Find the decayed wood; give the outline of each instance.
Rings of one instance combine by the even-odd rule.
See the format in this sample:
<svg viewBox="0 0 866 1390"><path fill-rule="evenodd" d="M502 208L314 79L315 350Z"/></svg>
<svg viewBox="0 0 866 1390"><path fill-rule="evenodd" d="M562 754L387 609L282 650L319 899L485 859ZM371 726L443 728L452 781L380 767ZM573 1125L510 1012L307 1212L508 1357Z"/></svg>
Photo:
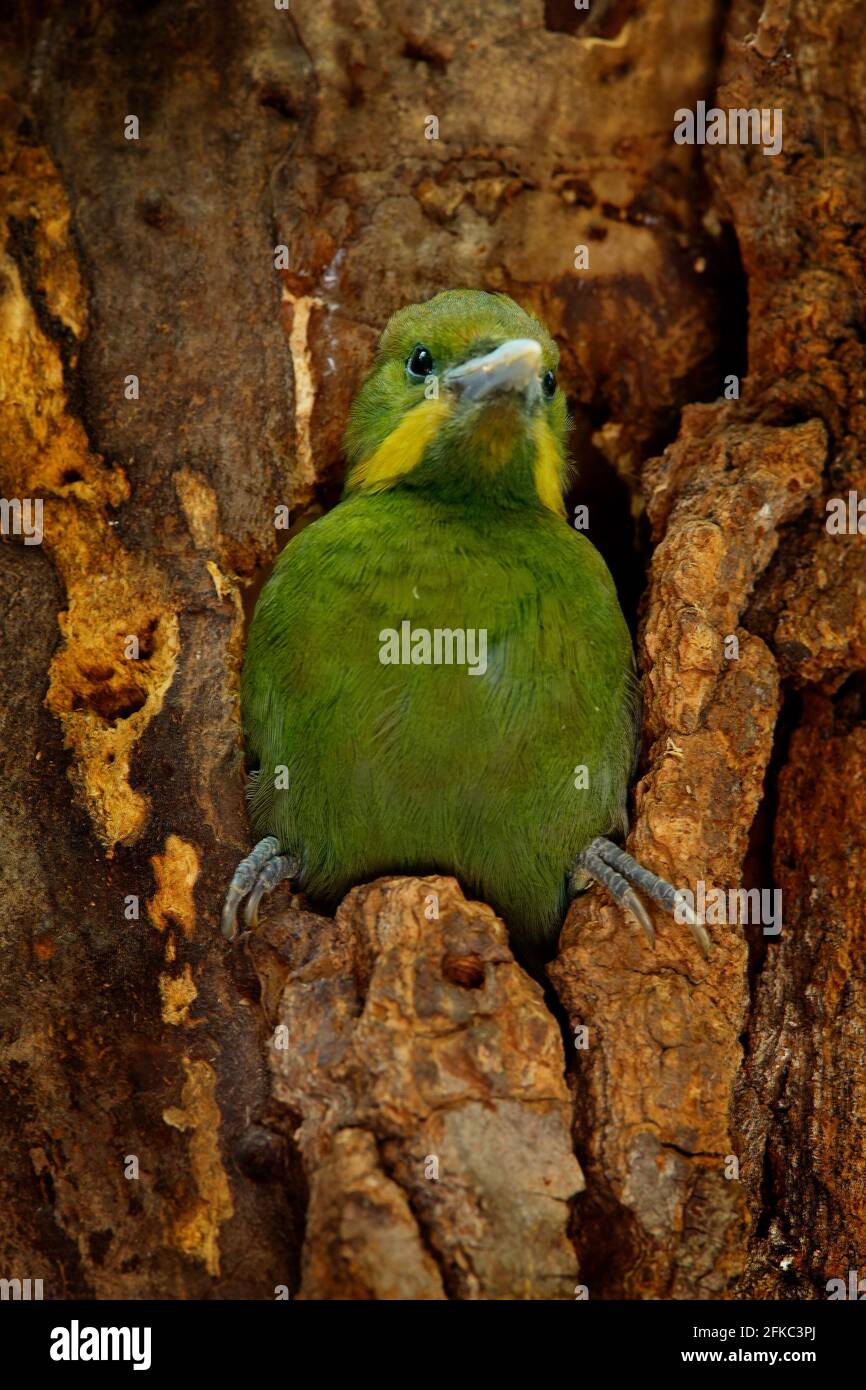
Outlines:
<svg viewBox="0 0 866 1390"><path fill-rule="evenodd" d="M577 1262L567 1236L569 1203L583 1183L571 1146L569 1098L563 1073L561 1036L540 989L515 962L508 948L506 928L486 905L467 903L453 879L387 879L349 894L333 921L291 910L247 940L274 1031L270 1054L274 1086L269 1123L288 1136L300 1154L309 1191L301 1292L304 1297L377 1298L572 1298Z"/></svg>
<svg viewBox="0 0 866 1390"><path fill-rule="evenodd" d="M862 670L866 648L864 537L827 534L823 503L864 483L862 19L855 4L607 5L588 20L566 4L405 7L192 4L25 6L0 48L0 413L2 496L44 500L44 544L3 544L0 1066L0 1275L43 1278L47 1296L308 1297L571 1297L577 1280L598 1296L816 1295L862 1251L863 1011ZM552 975L566 1019L510 958L502 924L447 880L390 880L353 891L332 923L276 898L248 952L225 946L215 930L221 891L247 841L237 691L245 606L282 541L274 509L313 515L337 494L345 413L391 310L459 283L505 290L538 311L557 335L576 423L577 490L628 598L640 588L633 522L645 509L652 546L640 631L646 733L631 847L676 881L783 888L785 925L778 940L719 927L706 965L683 927L660 917L654 957L597 891L573 906ZM719 105L784 109L784 152L672 144L673 113L716 89ZM742 376L739 400L718 401L727 373ZM573 1144L566 1133L564 1071L573 1095ZM741 337L743 279L748 293L748 341ZM123 138L127 115L139 117L139 140Z"/></svg>

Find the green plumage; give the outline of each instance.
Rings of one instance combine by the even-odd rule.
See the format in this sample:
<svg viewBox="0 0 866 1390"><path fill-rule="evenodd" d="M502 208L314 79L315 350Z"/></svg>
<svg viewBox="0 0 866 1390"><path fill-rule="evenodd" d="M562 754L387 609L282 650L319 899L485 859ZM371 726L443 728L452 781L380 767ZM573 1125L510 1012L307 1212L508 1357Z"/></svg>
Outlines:
<svg viewBox="0 0 866 1390"><path fill-rule="evenodd" d="M389 872L445 871L500 911L518 943L554 937L564 915L571 862L595 835L623 830L627 789L636 742L632 645L607 566L593 546L541 500L537 472L539 419L547 421L561 459L566 413L560 391L549 401L532 385L468 403L447 387L446 371L512 340L536 339L544 349L540 372L556 366L556 349L541 326L504 297L452 291L394 317L353 415L346 442L355 466L342 503L289 541L260 597L249 634L242 689L243 718L251 754L259 766L251 791L251 818L257 837L270 834L301 859L300 887L324 906L333 906L350 886ZM486 671L472 676L466 665L382 664L383 634L406 620L414 630L486 630ZM364 465L414 409L408 439L428 408L423 385L407 374L407 360L420 343L430 350L441 387L433 433L411 468L388 475L389 455L372 478ZM576 787L581 765L588 769L588 787Z"/></svg>

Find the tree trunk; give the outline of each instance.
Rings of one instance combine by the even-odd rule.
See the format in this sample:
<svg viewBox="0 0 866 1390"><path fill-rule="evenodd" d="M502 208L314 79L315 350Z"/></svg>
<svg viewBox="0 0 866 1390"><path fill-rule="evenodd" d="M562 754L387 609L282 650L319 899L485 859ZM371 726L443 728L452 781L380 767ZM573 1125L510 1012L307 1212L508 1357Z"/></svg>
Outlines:
<svg viewBox="0 0 866 1390"><path fill-rule="evenodd" d="M43 1278L46 1297L431 1298L709 1297L818 1297L862 1257L866 887L866 566L863 534L828 531L826 502L866 488L858 446L866 421L863 10L848 2L601 0L582 12L564 0L503 0L412 9L400 4L84 3L33 0L0 29L2 218L0 401L3 499L41 501L43 537L10 534L3 545L2 940L1 1277ZM287 532L337 499L346 411L392 310L458 284L505 291L537 312L558 338L574 420L575 490L639 629L645 736L629 848L674 883L782 891L782 932L711 923L712 954L703 962L685 927L658 913L655 955L599 889L574 902L545 994L511 957L504 925L447 879L390 879L353 889L332 922L277 891L244 949L224 943L216 927L224 885L248 844L237 694L246 614ZM783 111L783 150L674 143L675 111L697 104Z"/></svg>

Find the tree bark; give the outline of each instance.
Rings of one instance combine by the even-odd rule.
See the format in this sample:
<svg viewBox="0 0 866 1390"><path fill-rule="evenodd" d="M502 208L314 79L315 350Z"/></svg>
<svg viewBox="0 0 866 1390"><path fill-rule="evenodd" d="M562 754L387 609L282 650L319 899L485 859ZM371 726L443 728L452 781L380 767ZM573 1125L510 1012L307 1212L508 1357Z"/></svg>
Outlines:
<svg viewBox="0 0 866 1390"><path fill-rule="evenodd" d="M863 1256L864 892L866 888L866 567L863 535L828 532L826 501L866 487L859 443L864 433L864 15L854 2L601 0L585 13L564 0L497 0L408 11L403 4L109 3L31 2L0 30L0 440L3 498L43 502L43 541L3 540L0 1066L0 1277L43 1278L46 1297L437 1298L818 1297ZM575 489L639 628L645 735L629 848L675 883L782 890L782 933L718 925L705 963L684 927L658 913L655 955L598 889L571 906L546 995L511 957L504 925L448 878L390 879L353 889L332 922L278 891L242 950L217 933L220 898L248 839L237 692L246 614L285 536L280 508L301 525L337 500L344 418L392 310L458 284L503 290L539 313L557 337L574 420ZM783 150L674 144L674 113L697 103L784 111Z"/></svg>

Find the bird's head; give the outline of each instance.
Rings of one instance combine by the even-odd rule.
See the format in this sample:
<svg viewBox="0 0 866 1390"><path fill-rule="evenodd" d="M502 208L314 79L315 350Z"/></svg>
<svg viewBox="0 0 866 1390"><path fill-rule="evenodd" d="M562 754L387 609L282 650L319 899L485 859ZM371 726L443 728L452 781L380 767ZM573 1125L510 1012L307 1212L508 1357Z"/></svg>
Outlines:
<svg viewBox="0 0 866 1390"><path fill-rule="evenodd" d="M567 418L565 399L555 380L559 351L543 326L505 295L454 289L394 313L382 336L374 364L353 406L345 439L350 465L346 493L407 487L454 500L485 497L507 506L543 506L562 515L566 471L565 441Z"/></svg>

